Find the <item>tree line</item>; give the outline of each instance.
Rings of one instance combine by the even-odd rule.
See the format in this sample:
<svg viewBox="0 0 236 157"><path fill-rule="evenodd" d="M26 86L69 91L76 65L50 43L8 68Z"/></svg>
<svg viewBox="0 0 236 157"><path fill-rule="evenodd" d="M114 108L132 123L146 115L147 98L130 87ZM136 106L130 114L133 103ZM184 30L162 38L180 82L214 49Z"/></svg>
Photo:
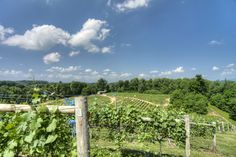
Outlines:
<svg viewBox="0 0 236 157"><path fill-rule="evenodd" d="M184 110L186 112L195 112L199 114L206 114L208 105L210 104L215 106L226 112L230 113L230 117L236 121L236 82L227 80L221 81L212 81L204 79L201 75L197 75L193 78L174 79L166 78L158 78L145 80L145 79L134 78L130 80L122 80L115 82L110 83L104 79L100 79L95 83L76 82L76 81L71 82L67 83L59 82L35 81L0 81L0 99L2 102L6 102L10 103L14 102L18 103L25 102L30 102L34 91L33 89L36 87L40 88L42 94L50 95L50 99L62 98L67 97L81 95L88 95L95 94L99 91L116 92L134 92L154 94L171 94L171 107L178 109Z"/></svg>

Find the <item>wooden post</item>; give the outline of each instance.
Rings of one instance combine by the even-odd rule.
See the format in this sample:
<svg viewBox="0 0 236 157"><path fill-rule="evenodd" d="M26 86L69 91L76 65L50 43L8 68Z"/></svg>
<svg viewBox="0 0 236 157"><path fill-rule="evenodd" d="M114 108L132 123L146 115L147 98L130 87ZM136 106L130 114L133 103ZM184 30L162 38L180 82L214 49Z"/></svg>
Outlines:
<svg viewBox="0 0 236 157"><path fill-rule="evenodd" d="M224 126L224 122L221 122L222 126L222 132L225 132Z"/></svg>
<svg viewBox="0 0 236 157"><path fill-rule="evenodd" d="M76 97L75 100L75 110L76 128L76 132L77 150L77 157L88 157L90 156L90 152L89 135L88 117L88 110L87 99L84 97Z"/></svg>
<svg viewBox="0 0 236 157"><path fill-rule="evenodd" d="M216 152L216 128L217 130L216 124L217 123L213 122L214 127L213 125L214 129L213 127L213 150L212 148L213 152Z"/></svg>
<svg viewBox="0 0 236 157"><path fill-rule="evenodd" d="M185 155L186 157L190 157L190 122L189 115L185 115L184 120L185 118L185 128L186 134L185 149Z"/></svg>

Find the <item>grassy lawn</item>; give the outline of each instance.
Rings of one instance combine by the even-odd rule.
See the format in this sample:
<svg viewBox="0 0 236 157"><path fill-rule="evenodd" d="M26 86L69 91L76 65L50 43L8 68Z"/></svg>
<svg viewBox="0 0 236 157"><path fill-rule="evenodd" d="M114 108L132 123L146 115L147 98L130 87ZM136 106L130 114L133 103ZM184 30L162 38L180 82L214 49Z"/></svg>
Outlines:
<svg viewBox="0 0 236 157"><path fill-rule="evenodd" d="M161 94L150 94L134 93L108 93L108 95L112 96L127 97L132 97L137 98L151 102L157 104L161 104L161 105L165 103L166 103L166 102L169 97L169 95Z"/></svg>

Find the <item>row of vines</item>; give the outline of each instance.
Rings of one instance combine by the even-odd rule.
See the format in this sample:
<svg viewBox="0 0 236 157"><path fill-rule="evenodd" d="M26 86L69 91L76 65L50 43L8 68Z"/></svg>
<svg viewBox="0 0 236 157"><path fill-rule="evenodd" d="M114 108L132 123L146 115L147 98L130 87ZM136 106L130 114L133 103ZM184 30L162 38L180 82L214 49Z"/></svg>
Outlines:
<svg viewBox="0 0 236 157"><path fill-rule="evenodd" d="M127 102L119 102L116 106L108 105L104 105L102 106L94 104L89 106L90 117L89 118L90 132L91 142L103 140L115 143L117 152L122 149L125 142L138 142L143 143L147 142L154 143L159 143L159 153L162 154L162 144L167 139L171 139L171 141L180 147L184 147L185 137L185 133L183 117L185 113L173 110L164 110L160 108L150 108L140 109L131 104L130 106ZM65 157L71 157L76 156L76 147L75 138L73 135L73 128L69 122L74 117L69 115L61 114L56 110L49 114L48 109L43 105L36 105L43 99L36 94L33 102L32 109L34 111L24 113L20 112L12 113L0 113L0 157L29 156L52 157L56 156ZM196 136L212 136L213 131L209 131L209 127L197 125L190 132ZM102 148L95 145L91 150L91 156L114 156L111 151L105 151L101 149ZM104 137L100 135L104 133Z"/></svg>

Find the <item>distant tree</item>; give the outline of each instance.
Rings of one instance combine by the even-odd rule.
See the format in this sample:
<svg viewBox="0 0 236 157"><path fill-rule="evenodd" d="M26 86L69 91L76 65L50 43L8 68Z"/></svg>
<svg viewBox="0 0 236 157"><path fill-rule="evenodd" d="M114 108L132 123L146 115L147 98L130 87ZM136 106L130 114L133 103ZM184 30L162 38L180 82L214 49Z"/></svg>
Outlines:
<svg viewBox="0 0 236 157"><path fill-rule="evenodd" d="M185 94L182 90L175 90L171 95L170 100L170 104L172 104L172 107L177 108L183 108L183 105Z"/></svg>
<svg viewBox="0 0 236 157"><path fill-rule="evenodd" d="M133 91L138 91L139 81L139 79L137 78L133 78L135 79L131 79L130 82L130 90Z"/></svg>
<svg viewBox="0 0 236 157"><path fill-rule="evenodd" d="M229 115L231 119L236 120L236 98L234 98L230 99L230 103L229 101L231 107L230 110Z"/></svg>
<svg viewBox="0 0 236 157"><path fill-rule="evenodd" d="M183 103L185 111L188 112L194 112L200 114L207 114L208 101L206 96L205 96L201 94L189 93L185 96L184 101L184 103Z"/></svg>
<svg viewBox="0 0 236 157"><path fill-rule="evenodd" d="M96 84L97 84L97 90L100 91L108 90L108 84L106 80L102 78L98 80Z"/></svg>
<svg viewBox="0 0 236 157"><path fill-rule="evenodd" d="M208 91L208 86L206 80L203 79L201 75L196 75L194 79L191 81L190 86L189 88L190 92L198 93L199 94L206 95Z"/></svg>
<svg viewBox="0 0 236 157"><path fill-rule="evenodd" d="M140 79L139 82L138 88L138 92L143 93L146 89L146 81L144 79Z"/></svg>
<svg viewBox="0 0 236 157"><path fill-rule="evenodd" d="M218 93L214 95L210 98L210 103L215 106L221 109L225 107L226 102L225 97L221 94Z"/></svg>

